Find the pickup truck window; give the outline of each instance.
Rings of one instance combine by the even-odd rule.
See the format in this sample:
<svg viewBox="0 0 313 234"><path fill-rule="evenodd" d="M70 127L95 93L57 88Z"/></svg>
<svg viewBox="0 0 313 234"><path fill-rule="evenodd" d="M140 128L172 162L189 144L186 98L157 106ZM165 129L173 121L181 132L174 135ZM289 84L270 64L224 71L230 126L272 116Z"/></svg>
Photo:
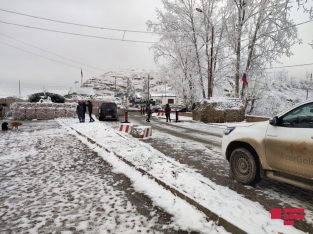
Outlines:
<svg viewBox="0 0 313 234"><path fill-rule="evenodd" d="M304 105L297 108L293 110L281 117L280 124L281 122L280 126L284 127L297 128L313 128L313 106L311 102L310 104Z"/></svg>

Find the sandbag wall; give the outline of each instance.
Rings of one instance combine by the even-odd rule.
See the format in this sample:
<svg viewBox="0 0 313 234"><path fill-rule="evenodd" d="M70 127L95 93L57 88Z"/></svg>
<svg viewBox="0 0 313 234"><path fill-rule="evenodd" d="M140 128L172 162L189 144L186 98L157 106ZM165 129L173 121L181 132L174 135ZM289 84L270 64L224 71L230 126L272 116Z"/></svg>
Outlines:
<svg viewBox="0 0 313 234"><path fill-rule="evenodd" d="M10 105L10 109L12 116L15 120L21 120L44 119L52 119L62 117L75 117L77 116L76 111L77 103L31 103L19 102L15 102Z"/></svg>

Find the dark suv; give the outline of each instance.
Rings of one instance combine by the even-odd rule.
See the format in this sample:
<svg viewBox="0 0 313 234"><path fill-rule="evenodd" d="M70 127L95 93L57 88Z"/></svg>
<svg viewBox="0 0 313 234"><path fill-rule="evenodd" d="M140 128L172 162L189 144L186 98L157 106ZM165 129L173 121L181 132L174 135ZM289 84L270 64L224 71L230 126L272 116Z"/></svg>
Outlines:
<svg viewBox="0 0 313 234"><path fill-rule="evenodd" d="M99 108L99 118L100 122L102 120L109 119L113 119L118 121L119 119L119 113L118 108L116 103L111 103L111 102L109 103L102 103L100 107Z"/></svg>

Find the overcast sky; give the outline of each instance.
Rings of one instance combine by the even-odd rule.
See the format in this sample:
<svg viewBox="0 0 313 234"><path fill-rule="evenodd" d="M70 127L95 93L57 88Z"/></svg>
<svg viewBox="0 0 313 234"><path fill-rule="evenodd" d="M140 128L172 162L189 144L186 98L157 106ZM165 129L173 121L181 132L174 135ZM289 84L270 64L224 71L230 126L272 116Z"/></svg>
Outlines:
<svg viewBox="0 0 313 234"><path fill-rule="evenodd" d="M153 53L149 48L152 44L109 40L71 35L33 29L0 23L0 95L19 95L18 82L21 81L21 94L25 96L35 92L41 92L44 87L47 91L66 94L76 81L81 80L80 68L83 68L84 80L111 71L116 71L124 69L143 69L147 71L156 69L153 59ZM155 8L163 8L160 0L91 0L87 1L81 0L68 0L64 1L58 0L0 0L0 9L61 21L124 30L147 31L146 20L156 21ZM107 38L123 39L128 40L147 41L151 42L157 41L157 37L149 34L125 32L95 29L58 23L0 11L0 21L40 28ZM313 63L313 49L307 44L313 41L313 21L298 27L303 44L293 48L294 56L290 58L282 58L283 66L308 63ZM307 71L313 73L313 65L304 67L287 69L290 75L304 78ZM293 13L294 21L298 23L308 20L308 16L300 10ZM69 61L65 59L21 43L23 42L74 61Z"/></svg>

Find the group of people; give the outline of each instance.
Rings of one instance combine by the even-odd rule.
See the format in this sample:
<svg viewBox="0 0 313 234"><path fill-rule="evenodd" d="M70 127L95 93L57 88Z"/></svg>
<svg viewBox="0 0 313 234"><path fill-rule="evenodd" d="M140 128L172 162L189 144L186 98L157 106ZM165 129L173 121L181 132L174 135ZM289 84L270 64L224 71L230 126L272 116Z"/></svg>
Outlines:
<svg viewBox="0 0 313 234"><path fill-rule="evenodd" d="M80 123L84 123L85 121L85 114L88 107L89 119L90 117L90 122L94 122L94 119L92 117L92 113L93 107L92 102L88 100L86 105L85 101L79 101L78 105L77 106L77 110L76 108L77 113Z"/></svg>
<svg viewBox="0 0 313 234"><path fill-rule="evenodd" d="M170 113L171 113L171 109L169 105L170 104L166 104L165 110L164 108L166 118L166 122L169 122L167 121L171 122ZM149 122L150 122L150 119L152 112L151 108L152 104L149 105L149 103L146 107L147 118L146 121Z"/></svg>

